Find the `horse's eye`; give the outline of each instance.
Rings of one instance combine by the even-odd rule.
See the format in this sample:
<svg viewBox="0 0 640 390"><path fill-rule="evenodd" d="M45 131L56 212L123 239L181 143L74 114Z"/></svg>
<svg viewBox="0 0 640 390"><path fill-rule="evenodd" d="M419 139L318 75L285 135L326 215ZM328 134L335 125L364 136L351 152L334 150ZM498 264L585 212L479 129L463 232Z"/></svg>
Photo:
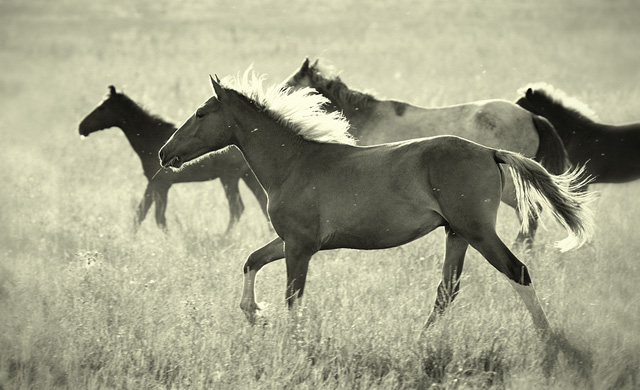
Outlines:
<svg viewBox="0 0 640 390"><path fill-rule="evenodd" d="M199 110L196 111L196 116L198 119L202 119L205 115L203 111Z"/></svg>

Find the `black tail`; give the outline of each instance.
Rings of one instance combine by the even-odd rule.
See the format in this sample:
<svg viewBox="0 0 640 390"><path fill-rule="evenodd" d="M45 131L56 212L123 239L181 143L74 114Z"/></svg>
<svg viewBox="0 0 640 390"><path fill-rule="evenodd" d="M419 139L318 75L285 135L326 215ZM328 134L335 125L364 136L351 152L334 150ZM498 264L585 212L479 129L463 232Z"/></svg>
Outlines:
<svg viewBox="0 0 640 390"><path fill-rule="evenodd" d="M532 114L532 119L539 136L539 146L535 158L549 172L556 175L566 172L570 166L568 156L561 139L554 127L546 118Z"/></svg>

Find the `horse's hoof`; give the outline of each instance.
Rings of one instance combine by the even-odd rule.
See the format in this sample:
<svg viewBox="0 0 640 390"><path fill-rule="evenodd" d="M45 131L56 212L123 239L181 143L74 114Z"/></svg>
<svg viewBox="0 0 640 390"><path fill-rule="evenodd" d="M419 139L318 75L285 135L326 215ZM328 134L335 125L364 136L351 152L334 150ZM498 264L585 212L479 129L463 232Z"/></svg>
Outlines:
<svg viewBox="0 0 640 390"><path fill-rule="evenodd" d="M243 307L243 311L249 323L253 326L266 327L269 323L265 315L265 311L260 308L268 308L268 305L263 302L259 305L253 304L250 308L244 309Z"/></svg>
<svg viewBox="0 0 640 390"><path fill-rule="evenodd" d="M268 326L269 325L269 321L268 321L266 316L264 316L261 312L261 310L257 310L253 312L245 312L245 315L250 325L264 328Z"/></svg>

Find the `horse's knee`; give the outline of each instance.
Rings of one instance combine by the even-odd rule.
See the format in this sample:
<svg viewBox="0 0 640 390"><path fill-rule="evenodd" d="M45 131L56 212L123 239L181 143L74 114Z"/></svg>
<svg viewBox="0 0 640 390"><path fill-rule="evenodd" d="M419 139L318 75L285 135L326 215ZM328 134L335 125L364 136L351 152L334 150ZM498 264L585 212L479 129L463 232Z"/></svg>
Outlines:
<svg viewBox="0 0 640 390"><path fill-rule="evenodd" d="M246 274L252 271L257 272L263 266L265 261L263 257L260 252L252 252L248 257L244 264L243 269L243 273Z"/></svg>
<svg viewBox="0 0 640 390"><path fill-rule="evenodd" d="M246 274L252 270L253 269L254 269L255 258L251 256L253 256L253 254L251 254L247 259L244 264L243 269L243 273Z"/></svg>

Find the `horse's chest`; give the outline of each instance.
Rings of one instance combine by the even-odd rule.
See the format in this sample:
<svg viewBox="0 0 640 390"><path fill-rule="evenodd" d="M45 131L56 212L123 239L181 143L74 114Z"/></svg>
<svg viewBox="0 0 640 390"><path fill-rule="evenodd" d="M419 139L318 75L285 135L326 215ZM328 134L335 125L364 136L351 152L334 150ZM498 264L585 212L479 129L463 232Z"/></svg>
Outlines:
<svg viewBox="0 0 640 390"><path fill-rule="evenodd" d="M282 236L289 235L293 232L304 235L308 234L313 235L317 233L317 222L319 210L319 205L311 197L303 196L270 196L268 212L271 222L278 234Z"/></svg>

